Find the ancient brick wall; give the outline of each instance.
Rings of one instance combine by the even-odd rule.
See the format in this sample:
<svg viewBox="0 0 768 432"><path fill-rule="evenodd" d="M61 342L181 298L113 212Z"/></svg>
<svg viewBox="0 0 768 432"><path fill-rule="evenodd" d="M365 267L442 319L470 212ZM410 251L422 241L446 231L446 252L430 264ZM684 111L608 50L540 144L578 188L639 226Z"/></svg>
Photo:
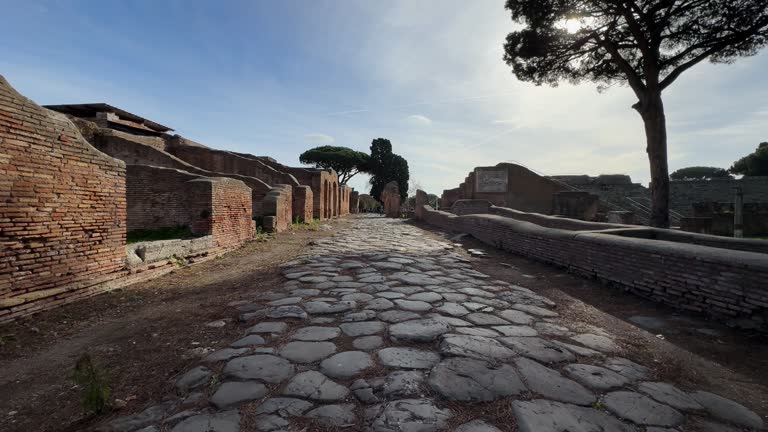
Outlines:
<svg viewBox="0 0 768 432"><path fill-rule="evenodd" d="M42 108L18 93L0 75L0 198L3 202L0 213L0 322L56 306L105 289L100 284L115 278L125 265L125 164L94 149L65 116Z"/></svg>
<svg viewBox="0 0 768 432"><path fill-rule="evenodd" d="M423 206L423 220L444 229L467 233L490 245L541 261L563 267L573 272L605 281L641 296L673 307L705 314L731 325L768 331L768 261L768 254L728 250L692 244L617 236L604 233L568 231L544 227L495 215L474 215L458 216Z"/></svg>
<svg viewBox="0 0 768 432"><path fill-rule="evenodd" d="M240 181L227 178L217 178L212 184L212 206L211 219L213 240L219 248L228 248L238 246L247 240L252 238L254 234L254 223L252 218L251 191L247 185Z"/></svg>
<svg viewBox="0 0 768 432"><path fill-rule="evenodd" d="M229 173L258 178L270 185L283 184L298 186L298 181L291 175L274 169L260 161L244 157L231 152L211 149L201 146L182 145L181 137L175 136L169 139L168 152L190 164L212 172Z"/></svg>
<svg viewBox="0 0 768 432"><path fill-rule="evenodd" d="M484 214L489 213L489 210L492 204L486 200L461 199L456 201L455 201L451 207L451 213L458 215L477 214Z"/></svg>
<svg viewBox="0 0 768 432"><path fill-rule="evenodd" d="M281 232L287 230L290 226L292 222L292 207L293 203L292 196L292 188L288 185L275 185L272 192L268 194L264 201L264 206L268 209L264 214L264 227L267 232Z"/></svg>
<svg viewBox="0 0 768 432"><path fill-rule="evenodd" d="M174 169L139 165L129 165L127 172L127 200L128 204L127 221L128 231L139 229L155 229L168 227L187 226L196 236L212 235L216 246L223 248L240 245L244 240L253 237L253 226L250 188L241 181L223 177L209 178Z"/></svg>
<svg viewBox="0 0 768 432"><path fill-rule="evenodd" d="M127 165L127 219L126 223L128 231L143 229L155 229L182 226L188 226L195 235L207 235L212 233L212 179L174 169L140 165Z"/></svg>
<svg viewBox="0 0 768 432"><path fill-rule="evenodd" d="M312 191L313 203L313 218L323 219L333 217L333 213L331 210L332 194L333 184L338 184L338 177L334 171L297 167L289 167L279 163L270 157L247 155L242 156L260 161L279 171L285 172L290 174L296 178L300 184L310 186Z"/></svg>
<svg viewBox="0 0 768 432"><path fill-rule="evenodd" d="M274 188L258 178L229 173L222 173L209 171L190 164L168 153L133 140L133 135L107 129L99 129L91 133L93 143L99 150L123 161L130 165L147 165L177 169L207 177L229 177L243 182L252 190L252 214L256 216L273 215L280 213L272 204L276 201L272 200L265 204L265 198L270 192L285 193L285 188ZM287 226L290 222L291 215L287 215L288 219L279 221L279 226ZM302 201L297 204L300 206L311 205L311 196L302 198L310 200L309 205ZM182 136L175 139L184 139ZM198 143L196 147L202 147Z"/></svg>
<svg viewBox="0 0 768 432"><path fill-rule="evenodd" d="M310 186L306 185L301 186L297 186L293 188L293 207L292 212L293 218L301 222L308 222L312 220L313 216L313 207L314 203L313 192Z"/></svg>

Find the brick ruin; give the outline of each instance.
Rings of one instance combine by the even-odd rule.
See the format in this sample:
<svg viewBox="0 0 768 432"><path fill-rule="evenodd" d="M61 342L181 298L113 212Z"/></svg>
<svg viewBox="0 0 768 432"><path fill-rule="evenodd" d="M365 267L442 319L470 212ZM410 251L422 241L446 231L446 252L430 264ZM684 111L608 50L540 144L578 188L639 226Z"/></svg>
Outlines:
<svg viewBox="0 0 768 432"><path fill-rule="evenodd" d="M293 221L333 218L350 213L352 189L340 184L334 171L288 167L266 157L212 149L178 135L171 135L172 129L107 104L62 105L41 107L19 93L0 75L0 194L5 202L0 212L0 323L162 274L189 259L206 259L241 245L255 234L257 223L269 232L289 229ZM183 227L193 234L190 238L126 243L128 232Z"/></svg>
<svg viewBox="0 0 768 432"><path fill-rule="evenodd" d="M555 214L579 219L592 220L597 213L599 198L593 194L573 190L564 184L537 174L522 166L510 163L501 163L492 167L476 167L457 188L444 190L440 202L440 208L449 209L459 200L484 200L500 207L508 207L523 211L551 215Z"/></svg>

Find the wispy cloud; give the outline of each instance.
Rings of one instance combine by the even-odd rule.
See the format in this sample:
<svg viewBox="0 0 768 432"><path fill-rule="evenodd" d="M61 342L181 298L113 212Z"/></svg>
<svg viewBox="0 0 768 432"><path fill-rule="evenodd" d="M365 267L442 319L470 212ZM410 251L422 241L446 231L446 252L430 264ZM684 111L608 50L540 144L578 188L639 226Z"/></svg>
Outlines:
<svg viewBox="0 0 768 432"><path fill-rule="evenodd" d="M432 126L432 120L426 116L418 114L414 114L407 117L405 119L408 124L416 126Z"/></svg>
<svg viewBox="0 0 768 432"><path fill-rule="evenodd" d="M311 133L304 135L304 142L311 144L330 144L335 142L335 139L331 136L326 134L320 133Z"/></svg>

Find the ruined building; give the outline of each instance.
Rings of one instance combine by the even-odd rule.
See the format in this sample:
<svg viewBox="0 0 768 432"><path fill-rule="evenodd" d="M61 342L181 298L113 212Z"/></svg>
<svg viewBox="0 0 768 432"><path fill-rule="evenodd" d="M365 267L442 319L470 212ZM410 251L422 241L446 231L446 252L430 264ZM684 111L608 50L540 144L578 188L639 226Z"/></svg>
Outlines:
<svg viewBox="0 0 768 432"><path fill-rule="evenodd" d="M272 232L288 229L292 222L341 216L350 212L350 188L339 185L336 172L283 166L272 159L208 148L178 135L170 135L173 129L107 104L84 104L41 107L18 93L0 75L0 194L3 200L0 215L0 323L157 275L173 268L178 262L207 258L241 245L255 234L257 224ZM127 234L172 229L180 229L185 235L167 240L127 242Z"/></svg>

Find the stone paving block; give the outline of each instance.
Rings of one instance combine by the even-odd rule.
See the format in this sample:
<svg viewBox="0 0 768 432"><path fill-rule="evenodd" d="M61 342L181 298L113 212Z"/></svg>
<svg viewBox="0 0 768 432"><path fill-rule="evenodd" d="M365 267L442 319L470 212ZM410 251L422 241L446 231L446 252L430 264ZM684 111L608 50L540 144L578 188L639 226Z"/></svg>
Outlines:
<svg viewBox="0 0 768 432"><path fill-rule="evenodd" d="M514 401L512 404L519 432L635 432L634 428L627 426L617 419L601 411L591 408L546 400L533 400L531 401Z"/></svg>
<svg viewBox="0 0 768 432"><path fill-rule="evenodd" d="M504 364L497 366L492 366L484 361L467 358L450 358L443 361L433 368L428 381L431 388L448 400L469 401L475 402L480 401L489 401L504 397L517 395L525 390L525 386L519 377L516 370L511 366Z"/></svg>
<svg viewBox="0 0 768 432"><path fill-rule="evenodd" d="M323 359L336 352L336 345L330 342L308 342L299 341L295 342L290 342L280 348L278 352L280 356L296 363L312 363Z"/></svg>
<svg viewBox="0 0 768 432"><path fill-rule="evenodd" d="M589 405L597 400L594 394L580 384L564 377L558 372L529 359L520 357L514 360L518 370L528 387L533 393L538 394L548 399L580 405Z"/></svg>
<svg viewBox="0 0 768 432"><path fill-rule="evenodd" d="M440 360L440 356L436 353L429 351L412 348L407 348L392 347L379 350L377 354L380 363L384 366L393 368L412 369L429 369L436 364Z"/></svg>
<svg viewBox="0 0 768 432"><path fill-rule="evenodd" d="M290 380L283 391L283 395L305 398L320 401L336 401L345 399L349 393L349 389L333 381L321 373L316 371L308 371L297 374Z"/></svg>
<svg viewBox="0 0 768 432"><path fill-rule="evenodd" d="M224 409L234 407L246 402L259 399L267 394L267 388L262 384L255 381L249 381L239 382L233 381L223 383L217 390L211 398L211 403L219 409Z"/></svg>
<svg viewBox="0 0 768 432"><path fill-rule="evenodd" d="M686 418L680 412L666 405L661 404L642 394L629 391L618 391L607 394L602 402L605 408L620 418L626 419L640 425L654 426L673 427L677 426L683 423Z"/></svg>

